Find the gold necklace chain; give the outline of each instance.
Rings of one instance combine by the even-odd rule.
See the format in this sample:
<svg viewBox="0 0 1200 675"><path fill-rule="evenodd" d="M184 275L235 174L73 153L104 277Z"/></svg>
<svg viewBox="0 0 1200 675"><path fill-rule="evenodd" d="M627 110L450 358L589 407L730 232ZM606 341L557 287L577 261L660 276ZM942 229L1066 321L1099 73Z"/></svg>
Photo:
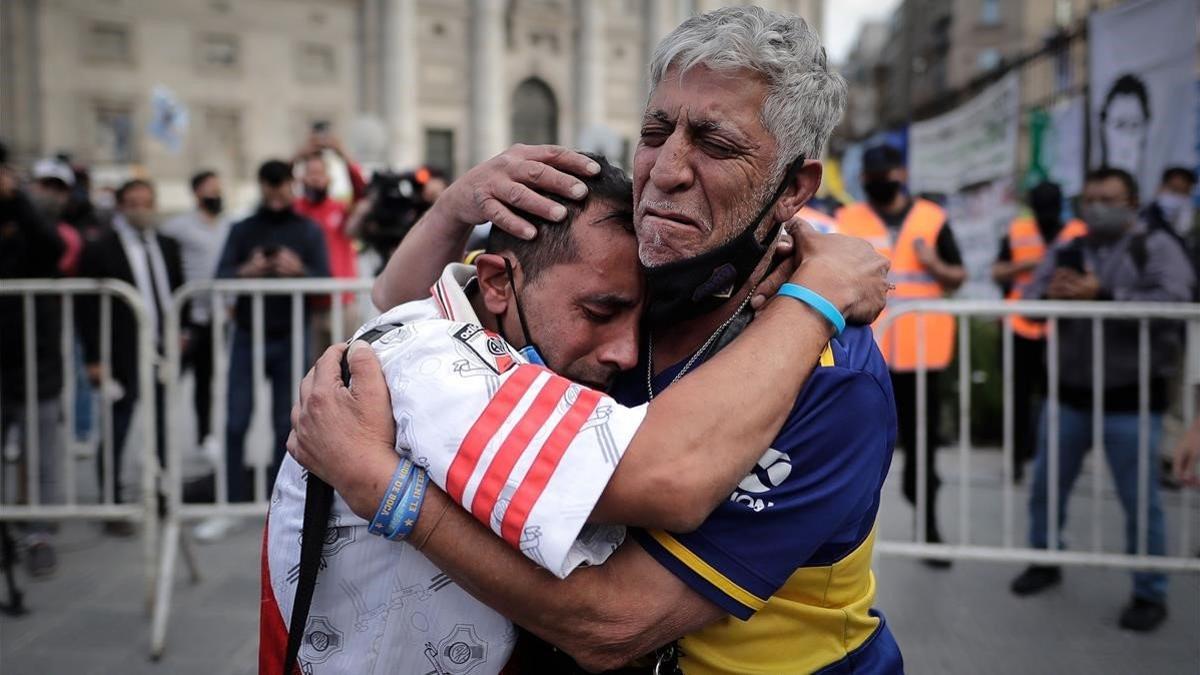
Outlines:
<svg viewBox="0 0 1200 675"><path fill-rule="evenodd" d="M692 356L675 376L667 386L668 387L675 383L694 366L697 361L725 331L736 317L740 315L749 303L754 294L754 289L751 289L745 298L732 315L725 320ZM655 395L652 384L653 372L653 331L648 329L647 338L648 342L647 351L647 366L646 379L648 400L652 400Z"/></svg>

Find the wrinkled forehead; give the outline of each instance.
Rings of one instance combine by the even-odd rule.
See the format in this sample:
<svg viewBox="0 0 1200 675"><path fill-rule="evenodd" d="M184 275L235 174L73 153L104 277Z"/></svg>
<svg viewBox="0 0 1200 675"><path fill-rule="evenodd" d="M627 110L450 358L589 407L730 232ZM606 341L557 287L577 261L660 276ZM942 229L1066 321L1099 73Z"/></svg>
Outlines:
<svg viewBox="0 0 1200 675"><path fill-rule="evenodd" d="M750 134L766 134L766 129L763 123L762 110L767 91L766 81L762 74L745 68L714 69L702 63L686 69L673 65L666 70L663 77L651 93L645 111L645 117L676 123L685 122L691 125L706 125L738 130Z"/></svg>

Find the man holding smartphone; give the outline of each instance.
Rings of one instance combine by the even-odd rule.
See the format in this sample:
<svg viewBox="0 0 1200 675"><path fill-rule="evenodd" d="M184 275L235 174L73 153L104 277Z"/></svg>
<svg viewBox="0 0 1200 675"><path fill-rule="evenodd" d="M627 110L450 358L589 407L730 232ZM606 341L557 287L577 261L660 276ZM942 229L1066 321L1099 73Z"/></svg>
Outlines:
<svg viewBox="0 0 1200 675"><path fill-rule="evenodd" d="M329 276L329 262L324 236L317 225L294 210L294 182L291 164L280 160L268 160L261 165L258 175L262 201L256 212L231 227L217 270L217 278L289 278ZM230 359L226 440L226 474L230 502L249 501L254 493L250 472L244 466L244 441L254 409L252 349L252 303L250 295L238 297L234 317L233 344ZM264 368L272 387L272 425L275 436L271 465L264 490L269 488L286 449L285 444L290 428L292 340L291 297L283 295L263 297ZM236 522L226 519L211 519L197 526L196 537L202 540L214 540L226 534ZM303 326L306 345L308 319Z"/></svg>
<svg viewBox="0 0 1200 675"><path fill-rule="evenodd" d="M1072 301L1189 302L1195 276L1181 244L1171 232L1149 228L1138 219L1137 183L1131 175L1121 169L1100 168L1087 175L1079 207L1088 235L1056 244L1036 272L1025 297ZM1126 553L1136 553L1144 536L1148 555L1165 555L1165 525L1158 488L1158 447L1168 396L1168 379L1177 363L1182 345L1182 332L1170 324L1155 325L1150 337L1148 469L1145 482L1139 485L1139 410L1142 393L1139 386L1139 327L1135 320L1104 321L1103 352L1103 447L1126 518ZM1058 514L1060 536L1064 530L1069 494L1081 470L1084 455L1097 439L1092 439L1092 319L1061 319L1057 323L1059 353ZM1118 620L1122 628L1139 632L1154 630L1166 618L1166 574L1137 571L1133 575L1133 596ZM1031 547L1048 547L1048 485L1049 463L1046 416L1043 412L1029 505ZM1017 595L1035 594L1062 581L1059 567L1033 565L1013 581L1010 589ZM1147 495L1146 533L1142 533L1137 511L1141 491Z"/></svg>

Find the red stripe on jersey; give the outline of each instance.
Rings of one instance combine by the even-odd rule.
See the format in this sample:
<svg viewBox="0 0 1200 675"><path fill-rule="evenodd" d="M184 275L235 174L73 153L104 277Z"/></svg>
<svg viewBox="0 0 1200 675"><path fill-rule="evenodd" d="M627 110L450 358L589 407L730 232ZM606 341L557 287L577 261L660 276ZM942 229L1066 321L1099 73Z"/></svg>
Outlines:
<svg viewBox="0 0 1200 675"><path fill-rule="evenodd" d="M565 378L553 375L538 393L532 404L501 445L486 470L476 492L470 509L477 519L490 528L490 515L507 480L515 465L529 445L533 437L547 421L570 384Z"/></svg>
<svg viewBox="0 0 1200 675"><path fill-rule="evenodd" d="M595 390L582 389L576 401L552 431L518 489L513 496L502 523L501 536L513 546L519 548L520 536L524 529L531 509L540 497L567 449L600 401L601 394Z"/></svg>
<svg viewBox="0 0 1200 675"><path fill-rule="evenodd" d="M264 528L261 557L260 584L261 582L260 618L259 675L282 675L288 642L288 630L274 595L270 575L268 551L269 514L268 521ZM293 673L299 673L299 664L293 668Z"/></svg>
<svg viewBox="0 0 1200 675"><path fill-rule="evenodd" d="M457 502L461 504L466 485L474 472L483 450L528 390L542 369L536 366L521 366L507 379L477 419L464 438L448 470L446 482L446 492Z"/></svg>

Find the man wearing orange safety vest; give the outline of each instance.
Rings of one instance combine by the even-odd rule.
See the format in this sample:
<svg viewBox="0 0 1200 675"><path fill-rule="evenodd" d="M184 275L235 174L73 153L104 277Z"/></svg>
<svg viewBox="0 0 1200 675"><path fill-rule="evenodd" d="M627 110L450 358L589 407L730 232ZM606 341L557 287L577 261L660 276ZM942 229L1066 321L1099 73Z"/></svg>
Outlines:
<svg viewBox="0 0 1200 675"><path fill-rule="evenodd" d="M1061 217L1063 201L1061 190L1057 184L1043 181L1029 191L1027 202L1032 215L1022 215L1011 222L1001 242L998 256L991 275L1009 301L1027 298L1025 290L1033 278L1033 273L1044 258L1049 244L1068 241L1086 234L1086 227L1082 221L1072 219L1064 224ZM1013 333L1013 371L1014 429L1013 476L1016 483L1021 482L1026 462L1034 457L1036 446L1036 418L1046 381L1045 364L1045 322L1013 314L1011 318Z"/></svg>
<svg viewBox="0 0 1200 675"><path fill-rule="evenodd" d="M819 232L828 234L837 232L837 224L834 218L815 208L809 205L804 205L795 215L799 218L803 219Z"/></svg>
<svg viewBox="0 0 1200 675"><path fill-rule="evenodd" d="M900 150L884 144L864 151L861 182L868 201L849 205L837 213L838 232L867 239L892 260L890 278L896 286L889 307L896 310L906 301L940 298L960 287L966 278L960 253L943 209L930 201L912 197L906 192L907 172ZM948 366L955 349L955 319L948 315L926 314L899 316L886 331L875 334L891 372L897 409L900 441L904 449L903 494L910 503L917 505L917 416L916 370L921 362L927 370L925 430L926 446L925 518L926 542L941 543L936 514L936 497L940 483L934 460L940 419L938 399L940 373ZM929 560L930 565L944 567L950 564L944 560Z"/></svg>

